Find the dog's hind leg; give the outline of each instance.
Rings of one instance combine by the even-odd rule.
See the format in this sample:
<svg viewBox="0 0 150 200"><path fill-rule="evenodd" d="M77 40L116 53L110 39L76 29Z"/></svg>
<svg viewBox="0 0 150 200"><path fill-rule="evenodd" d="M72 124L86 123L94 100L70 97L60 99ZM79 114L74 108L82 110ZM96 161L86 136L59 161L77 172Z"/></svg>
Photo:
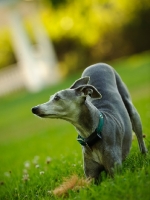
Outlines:
<svg viewBox="0 0 150 200"><path fill-rule="evenodd" d="M146 153L147 151L147 149L143 140L142 125L140 117L137 111L132 102L127 88L121 79L119 75L115 72L116 79L116 83L118 88L118 90L121 96L125 106L127 110L130 117L130 118L132 125L132 129L135 133L137 137L138 142L141 153Z"/></svg>

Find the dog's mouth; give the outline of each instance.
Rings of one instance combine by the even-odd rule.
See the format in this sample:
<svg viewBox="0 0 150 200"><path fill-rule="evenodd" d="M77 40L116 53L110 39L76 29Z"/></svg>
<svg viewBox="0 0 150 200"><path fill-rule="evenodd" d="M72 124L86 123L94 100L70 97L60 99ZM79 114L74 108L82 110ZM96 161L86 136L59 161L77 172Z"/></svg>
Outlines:
<svg viewBox="0 0 150 200"><path fill-rule="evenodd" d="M41 113L35 115L39 115L37 116L42 117L43 118L48 116L44 114L39 114Z"/></svg>
<svg viewBox="0 0 150 200"><path fill-rule="evenodd" d="M47 114L42 112L41 109L40 110L38 106L32 108L32 113L42 118L56 118L57 116L57 115L53 113L49 114L50 113Z"/></svg>
<svg viewBox="0 0 150 200"><path fill-rule="evenodd" d="M56 115L54 114L37 114L39 117L44 118L56 118Z"/></svg>

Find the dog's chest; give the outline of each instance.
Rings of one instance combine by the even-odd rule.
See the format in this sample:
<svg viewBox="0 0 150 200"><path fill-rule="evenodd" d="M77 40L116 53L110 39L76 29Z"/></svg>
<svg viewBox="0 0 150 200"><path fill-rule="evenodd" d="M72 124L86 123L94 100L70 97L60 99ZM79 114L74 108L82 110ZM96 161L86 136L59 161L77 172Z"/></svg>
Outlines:
<svg viewBox="0 0 150 200"><path fill-rule="evenodd" d="M102 155L100 151L101 150L96 149L90 150L85 150L85 148L83 152L89 160L90 159L91 159L98 163L102 164Z"/></svg>
<svg viewBox="0 0 150 200"><path fill-rule="evenodd" d="M92 151L92 154L93 160L99 163L102 163L102 156L99 150L95 149L96 150Z"/></svg>

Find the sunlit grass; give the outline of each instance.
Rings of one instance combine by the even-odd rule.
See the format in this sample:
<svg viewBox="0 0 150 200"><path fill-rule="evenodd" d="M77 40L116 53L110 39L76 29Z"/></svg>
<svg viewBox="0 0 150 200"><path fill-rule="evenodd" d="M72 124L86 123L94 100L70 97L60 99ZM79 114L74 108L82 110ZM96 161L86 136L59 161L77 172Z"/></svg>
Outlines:
<svg viewBox="0 0 150 200"><path fill-rule="evenodd" d="M76 141L77 134L73 126L65 121L57 120L45 120L35 117L31 112L31 107L48 100L50 95L59 90L70 86L74 80L81 75L76 74L63 81L58 85L48 88L37 94L30 94L25 91L0 99L1 120L0 121L0 199L56 199L50 195L52 194L49 192L62 183L63 178L76 174L83 178L84 176L82 165L81 147ZM130 154L127 159L123 164L122 173L115 176L114 180L108 177L104 174L102 183L98 186L93 185L78 192L69 191L68 199L101 199L105 200L116 199L132 199L141 199L148 200L150 195L149 184L150 186L150 155L144 156L140 154L136 138L134 135ZM124 59L114 62L113 65L119 73L127 85L131 94L134 103L140 114L143 124L143 129L146 136L145 141L150 150L150 124L150 81L149 77L150 67L149 69L150 59L144 55L139 55L131 58ZM126 67L125 63L129 63Z"/></svg>

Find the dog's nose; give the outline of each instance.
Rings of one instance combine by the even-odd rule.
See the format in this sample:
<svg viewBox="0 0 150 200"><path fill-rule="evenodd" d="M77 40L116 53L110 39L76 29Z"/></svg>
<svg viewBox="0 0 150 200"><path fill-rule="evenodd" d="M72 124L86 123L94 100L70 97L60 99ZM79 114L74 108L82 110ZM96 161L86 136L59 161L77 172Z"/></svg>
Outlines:
<svg viewBox="0 0 150 200"><path fill-rule="evenodd" d="M37 114L38 114L38 106L32 108L32 113Z"/></svg>

